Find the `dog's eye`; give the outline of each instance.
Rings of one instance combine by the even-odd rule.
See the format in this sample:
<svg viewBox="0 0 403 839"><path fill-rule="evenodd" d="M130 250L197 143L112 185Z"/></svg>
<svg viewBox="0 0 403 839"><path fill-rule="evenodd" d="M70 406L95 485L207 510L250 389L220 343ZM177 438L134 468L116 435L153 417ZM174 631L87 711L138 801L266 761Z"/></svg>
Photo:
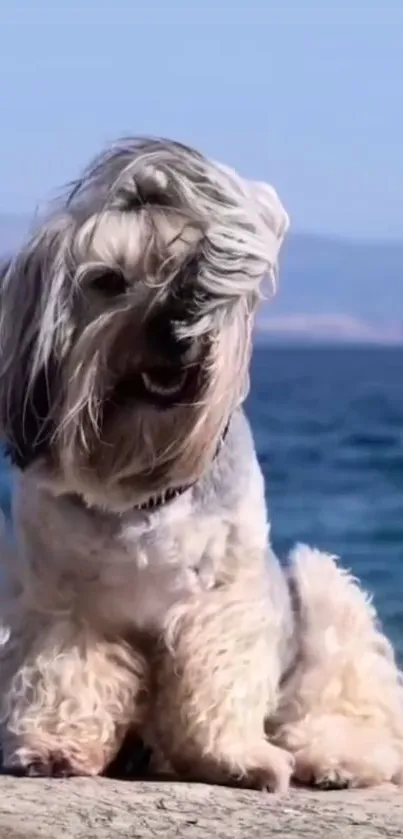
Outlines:
<svg viewBox="0 0 403 839"><path fill-rule="evenodd" d="M105 271L93 277L90 284L91 289L105 297L113 298L124 294L127 289L127 283L123 275L119 273L111 271Z"/></svg>

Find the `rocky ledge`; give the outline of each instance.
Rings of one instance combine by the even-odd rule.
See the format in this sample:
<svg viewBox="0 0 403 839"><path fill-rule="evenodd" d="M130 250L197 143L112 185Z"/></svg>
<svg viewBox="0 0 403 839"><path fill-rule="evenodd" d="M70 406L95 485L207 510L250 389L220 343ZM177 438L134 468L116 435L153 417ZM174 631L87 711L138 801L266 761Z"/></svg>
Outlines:
<svg viewBox="0 0 403 839"><path fill-rule="evenodd" d="M278 798L269 794L171 782L115 781L107 779L73 779L63 780L21 779L3 776L0 780L0 839L127 839L224 839L260 839L276 837L287 839L375 839L382 837L401 839L403 832L403 793L389 788L367 791L317 792L294 790L285 798Z"/></svg>

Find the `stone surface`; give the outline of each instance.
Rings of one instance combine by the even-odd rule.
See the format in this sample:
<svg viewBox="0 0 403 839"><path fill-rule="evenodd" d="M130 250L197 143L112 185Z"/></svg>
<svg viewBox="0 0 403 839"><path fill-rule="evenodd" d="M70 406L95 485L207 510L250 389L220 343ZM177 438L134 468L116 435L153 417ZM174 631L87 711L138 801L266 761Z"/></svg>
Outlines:
<svg viewBox="0 0 403 839"><path fill-rule="evenodd" d="M281 837L285 839L368 839L403 837L403 792L391 788L367 791L317 792L293 790L287 798L278 798L269 794L214 787L166 782L118 781L98 778L91 779L48 780L0 776L0 839L110 839L179 839L184 836L188 839L263 839L267 837Z"/></svg>

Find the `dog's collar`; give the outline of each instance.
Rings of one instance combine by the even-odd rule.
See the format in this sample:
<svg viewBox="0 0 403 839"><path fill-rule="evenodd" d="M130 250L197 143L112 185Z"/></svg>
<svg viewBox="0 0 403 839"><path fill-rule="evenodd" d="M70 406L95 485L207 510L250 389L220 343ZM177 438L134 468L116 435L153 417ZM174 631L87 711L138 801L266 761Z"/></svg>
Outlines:
<svg viewBox="0 0 403 839"><path fill-rule="evenodd" d="M139 511L153 511L176 499L193 487L196 481L191 483L173 488L169 488L159 495L152 496L145 502L139 505L136 505L132 508ZM216 459L226 438L230 423L230 419L226 425L222 434L219 440L213 460Z"/></svg>
<svg viewBox="0 0 403 839"><path fill-rule="evenodd" d="M151 497L145 502L138 505L134 505L133 509L141 511L152 511L157 509L174 500L192 488L194 484L190 482L190 484L185 485L174 488L169 488L162 493Z"/></svg>

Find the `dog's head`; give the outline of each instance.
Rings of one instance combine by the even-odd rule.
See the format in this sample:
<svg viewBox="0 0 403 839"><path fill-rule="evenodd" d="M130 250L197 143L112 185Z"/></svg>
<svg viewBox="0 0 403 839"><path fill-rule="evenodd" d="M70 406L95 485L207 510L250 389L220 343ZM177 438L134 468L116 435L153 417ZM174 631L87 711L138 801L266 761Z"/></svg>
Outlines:
<svg viewBox="0 0 403 839"><path fill-rule="evenodd" d="M232 411L246 395L253 316L265 276L275 285L278 253L289 220L273 188L242 179L236 173L175 142L155 139L128 139L94 161L58 208L3 271L0 318L0 424L12 458L21 469L37 463L67 491L80 493L90 501L121 509L142 503L155 494L196 480L210 463Z"/></svg>

